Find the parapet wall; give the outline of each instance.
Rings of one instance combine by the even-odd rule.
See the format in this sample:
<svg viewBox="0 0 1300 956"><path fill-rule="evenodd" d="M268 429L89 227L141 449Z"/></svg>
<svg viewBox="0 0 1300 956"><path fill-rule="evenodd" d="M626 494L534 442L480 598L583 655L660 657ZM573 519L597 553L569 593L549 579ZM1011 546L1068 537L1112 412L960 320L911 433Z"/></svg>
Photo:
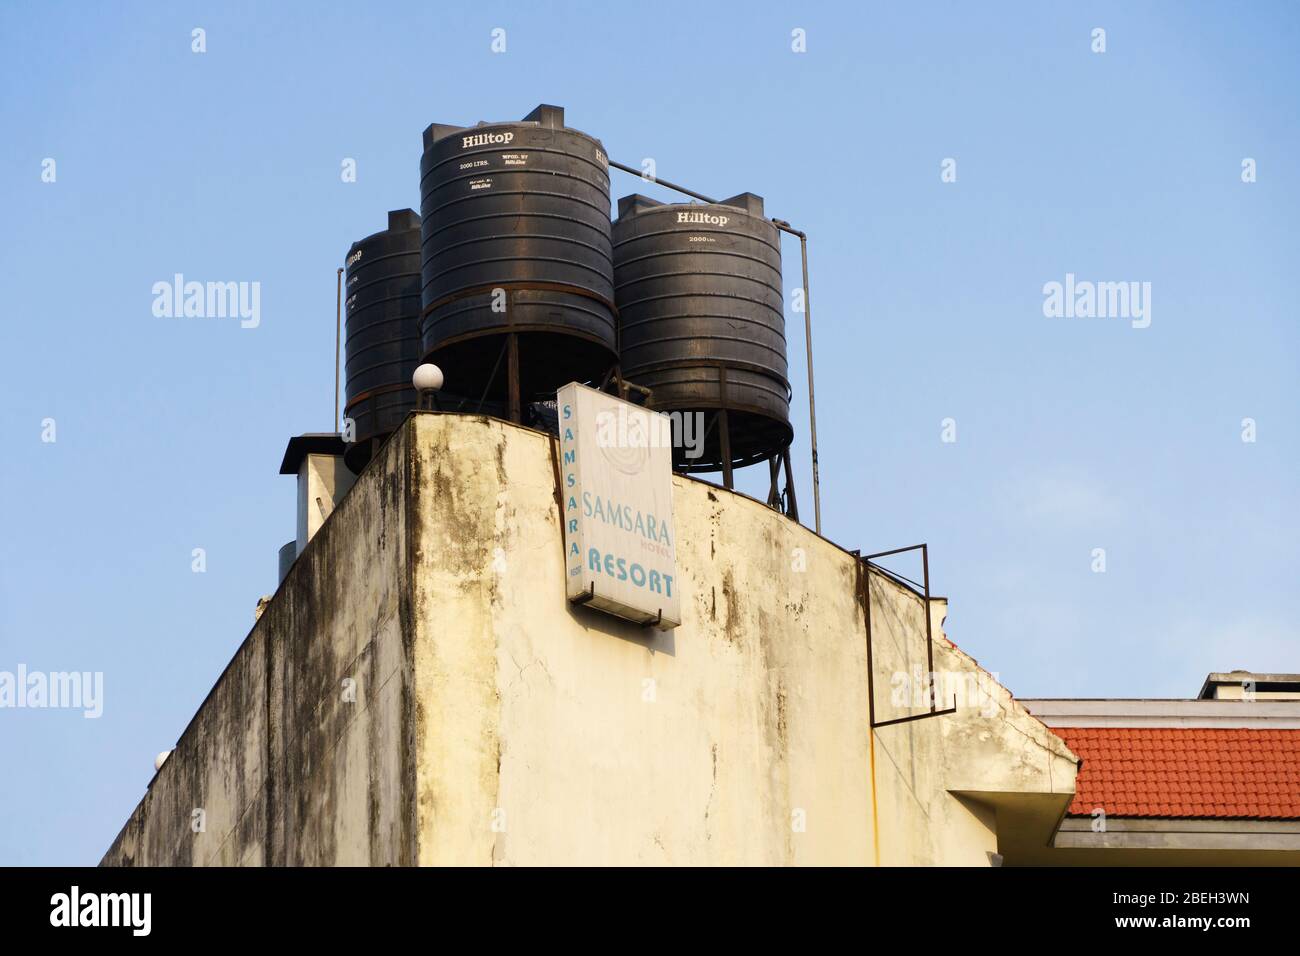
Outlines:
<svg viewBox="0 0 1300 956"><path fill-rule="evenodd" d="M868 732L867 641L856 558L752 499L679 475L673 485L682 625L664 633L567 603L552 438L496 419L416 413L390 440L303 553L105 857L104 864L988 864L1006 792L1063 807L1073 789L1073 759L1063 744L942 635L942 602L933 602L936 667L969 674L996 703L975 701L960 713ZM904 585L870 574L876 706L888 708L894 676L925 660L924 601ZM205 830L192 833L193 810L204 809Z"/></svg>
<svg viewBox="0 0 1300 956"><path fill-rule="evenodd" d="M410 647L403 637L411 634L407 548L407 446L405 437L386 446L379 461L351 491L299 557L260 618L180 738L175 749L103 859L103 865L380 865L414 863Z"/></svg>

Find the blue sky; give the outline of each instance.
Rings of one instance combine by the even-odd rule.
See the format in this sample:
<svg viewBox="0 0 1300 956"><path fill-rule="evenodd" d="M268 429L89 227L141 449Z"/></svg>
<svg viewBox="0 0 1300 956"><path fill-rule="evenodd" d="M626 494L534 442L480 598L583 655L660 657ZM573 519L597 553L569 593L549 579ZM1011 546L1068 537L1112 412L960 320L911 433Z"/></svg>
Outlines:
<svg viewBox="0 0 1300 956"><path fill-rule="evenodd" d="M720 197L751 190L810 235L824 532L836 543L870 552L927 540L936 592L950 596L949 635L1021 696L1191 696L1210 669L1297 670L1299 397L1295 214L1300 205L1300 7L1290 3L668 3L650 4L6 4L0 8L0 277L6 315L0 579L0 669L103 671L104 716L88 721L77 711L0 709L0 863L96 863L145 790L155 753L171 746L250 627L257 598L275 589L276 549L293 535L293 481L276 474L289 435L332 427L334 272L352 241L384 227L386 210L418 205L419 136L426 125L520 118L541 101L565 106L568 123L602 139L611 158L634 165L652 156L662 177ZM193 279L261 282L261 324L154 318L152 284L180 272ZM1043 286L1070 273L1082 280L1151 282L1151 323L1044 317ZM801 505L811 514L801 322L790 318ZM672 196L615 172L613 192ZM786 285L798 283L798 246L785 248ZM207 53L190 52L193 28L206 29ZM940 182L943 159L957 160L957 182ZM340 163L357 160L357 183L341 182ZM495 27L506 29L506 53L490 52ZM1257 182L1242 183L1242 159L1256 160ZM793 29L806 30L807 53L791 51ZM191 550L202 547L208 570L192 573ZM1106 549L1106 573L1093 573L1093 548ZM1242 442L1242 419L1256 420L1256 442ZM1095 27L1106 29L1106 52L1091 51ZM945 418L956 421L956 442L940 441ZM56 442L42 441L44 419L55 419ZM56 181L42 182L44 159L55 159Z"/></svg>

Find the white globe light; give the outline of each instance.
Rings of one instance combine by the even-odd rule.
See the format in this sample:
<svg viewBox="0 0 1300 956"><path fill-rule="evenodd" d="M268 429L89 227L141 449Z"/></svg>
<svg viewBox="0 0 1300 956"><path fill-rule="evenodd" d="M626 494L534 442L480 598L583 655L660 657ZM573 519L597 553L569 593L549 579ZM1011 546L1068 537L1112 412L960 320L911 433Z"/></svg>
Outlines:
<svg viewBox="0 0 1300 956"><path fill-rule="evenodd" d="M170 755L171 751L165 751L159 753L156 757L154 763L155 769L156 771L160 770Z"/></svg>
<svg viewBox="0 0 1300 956"><path fill-rule="evenodd" d="M444 376L440 368L433 364L425 363L417 367L413 375L413 383L417 391L436 391L441 389L444 383Z"/></svg>

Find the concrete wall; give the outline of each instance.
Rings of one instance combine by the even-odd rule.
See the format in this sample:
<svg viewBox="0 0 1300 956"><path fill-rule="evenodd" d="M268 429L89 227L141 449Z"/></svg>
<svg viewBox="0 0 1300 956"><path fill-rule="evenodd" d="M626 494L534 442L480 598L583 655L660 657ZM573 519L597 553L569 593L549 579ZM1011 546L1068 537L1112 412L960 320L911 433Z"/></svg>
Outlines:
<svg viewBox="0 0 1300 956"><path fill-rule="evenodd" d="M755 501L686 478L673 479L683 625L663 635L566 603L551 443L544 436L495 421L469 428L460 418L419 416L413 482L424 489L414 525L419 859L421 863L930 864L988 864L997 847L998 793L1031 795L1046 806L1043 840L1073 793L1074 760L1065 746L942 636L943 603L935 602L936 668L965 675L986 697L958 715L880 729L875 740L876 810L868 716L865 626L853 557ZM914 592L873 572L877 699L889 705L892 675L925 660L923 602Z"/></svg>
<svg viewBox="0 0 1300 956"><path fill-rule="evenodd" d="M958 708L956 713L878 727L874 736L881 865L989 865L999 856L1012 855L1007 838L1045 846L1073 795L1077 760L1060 739L1030 714L992 676L948 639L942 628L947 612L947 600L933 599L930 608L937 709ZM876 717L878 723L927 712L928 706L926 634L922 595L874 571L870 577Z"/></svg>
<svg viewBox="0 0 1300 956"><path fill-rule="evenodd" d="M989 693L962 713L869 731L866 634L859 567L852 556L753 500L686 478L673 479L683 624L669 633L647 630L566 601L551 438L495 419L417 414L391 439L304 552L108 854L104 863L385 864L988 864L1006 826L1048 834L1073 789L1073 759L1063 745L941 634L944 604L933 602L937 669L959 673ZM925 658L925 609L915 592L875 572L870 576L877 717L888 718L894 678ZM207 833L189 833L190 808L207 809ZM345 700L343 679L356 680L356 702Z"/></svg>
<svg viewBox="0 0 1300 956"><path fill-rule="evenodd" d="M407 547L405 443L389 443L381 467L371 471L314 536L200 709L103 860L104 865L250 865L381 864L413 862L412 764L409 647L402 638L410 633ZM193 832L194 810L204 811L204 831Z"/></svg>
<svg viewBox="0 0 1300 956"><path fill-rule="evenodd" d="M870 856L864 648L861 633L839 627L857 620L852 563L842 552L757 503L678 477L673 488L684 624L671 632L654 632L566 602L551 444L547 437L495 421L471 429L453 417L418 417L418 481L432 493L421 496L416 540L416 647L420 862L425 863L860 863ZM807 549L807 571L792 571L795 547ZM795 832L801 813L807 832Z"/></svg>

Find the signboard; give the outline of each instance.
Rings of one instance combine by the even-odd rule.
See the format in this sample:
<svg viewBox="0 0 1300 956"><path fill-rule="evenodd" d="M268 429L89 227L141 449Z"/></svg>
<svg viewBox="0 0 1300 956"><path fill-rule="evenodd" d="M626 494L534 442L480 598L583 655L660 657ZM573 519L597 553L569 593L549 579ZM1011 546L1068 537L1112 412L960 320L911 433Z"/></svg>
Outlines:
<svg viewBox="0 0 1300 956"><path fill-rule="evenodd" d="M675 565L676 528L672 508L672 427L668 418L597 390L572 382L556 392L561 456L560 483L566 559L566 595L570 601L585 604L632 621L667 629L680 625L680 588Z"/></svg>

